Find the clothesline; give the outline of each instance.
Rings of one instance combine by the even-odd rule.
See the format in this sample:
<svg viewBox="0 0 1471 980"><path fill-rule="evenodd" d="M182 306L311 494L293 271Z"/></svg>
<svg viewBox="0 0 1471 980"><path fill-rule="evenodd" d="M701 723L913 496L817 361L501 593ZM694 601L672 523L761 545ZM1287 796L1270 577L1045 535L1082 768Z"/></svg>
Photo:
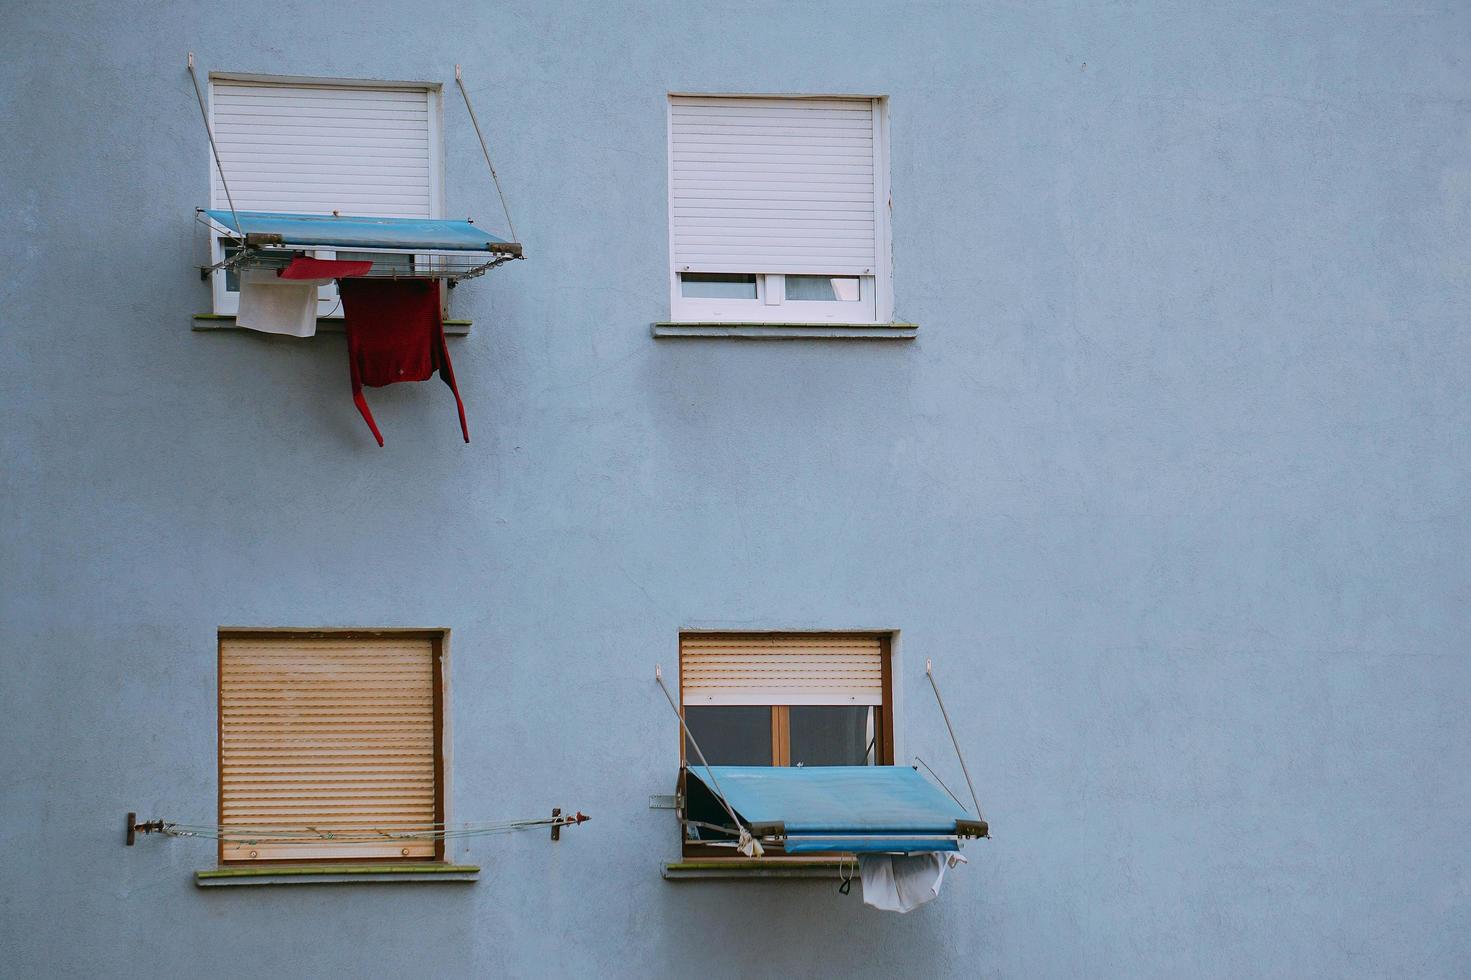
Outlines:
<svg viewBox="0 0 1471 980"><path fill-rule="evenodd" d="M577 826L591 818L578 811L569 815L488 823L449 824L436 822L417 822L407 825L410 829L390 829L394 824L346 826L331 828L304 825L288 826L217 825L159 821L157 831L167 836L212 839L230 843L252 844L327 841L342 843L380 842L386 840L425 841L448 840L513 833L536 828Z"/></svg>

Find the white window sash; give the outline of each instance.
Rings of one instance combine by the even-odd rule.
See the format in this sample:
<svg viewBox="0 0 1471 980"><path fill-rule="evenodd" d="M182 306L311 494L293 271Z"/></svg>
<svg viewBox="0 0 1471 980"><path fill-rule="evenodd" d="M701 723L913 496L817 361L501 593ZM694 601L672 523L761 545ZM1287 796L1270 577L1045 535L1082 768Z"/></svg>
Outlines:
<svg viewBox="0 0 1471 980"><path fill-rule="evenodd" d="M686 322L790 323L875 323L876 291L875 277L860 277L860 301L813 301L789 300L785 298L785 277L780 274L757 275L758 295L756 299L726 299L682 296L680 274L675 272L673 287L680 319Z"/></svg>

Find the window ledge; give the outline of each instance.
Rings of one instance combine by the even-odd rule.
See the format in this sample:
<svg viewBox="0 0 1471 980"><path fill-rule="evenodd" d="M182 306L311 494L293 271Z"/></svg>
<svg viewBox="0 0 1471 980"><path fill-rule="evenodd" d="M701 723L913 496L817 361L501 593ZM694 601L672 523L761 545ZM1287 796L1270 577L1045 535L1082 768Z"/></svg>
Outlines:
<svg viewBox="0 0 1471 980"><path fill-rule="evenodd" d="M855 860L830 860L796 861L781 859L711 859L707 860L687 860L663 864L661 869L662 877L667 880L707 880L730 879L758 880L765 879L824 879L837 880L847 877L860 878Z"/></svg>
<svg viewBox="0 0 1471 980"><path fill-rule="evenodd" d="M199 887L354 883L424 883L477 882L480 870L479 865L425 864L394 865L285 865L220 868L195 872L195 881Z"/></svg>
<svg viewBox="0 0 1471 980"><path fill-rule="evenodd" d="M231 330L242 329L237 326L235 316L226 314L201 314L192 315L192 329L196 331ZM466 319L444 319L443 323L446 336L463 336L469 333L473 321ZM343 316L330 316L317 318L318 332L335 333L343 332Z"/></svg>
<svg viewBox="0 0 1471 980"><path fill-rule="evenodd" d="M814 339L855 340L908 340L917 337L918 324L899 322L871 324L722 322L654 322L651 327L655 338L722 338L780 340Z"/></svg>

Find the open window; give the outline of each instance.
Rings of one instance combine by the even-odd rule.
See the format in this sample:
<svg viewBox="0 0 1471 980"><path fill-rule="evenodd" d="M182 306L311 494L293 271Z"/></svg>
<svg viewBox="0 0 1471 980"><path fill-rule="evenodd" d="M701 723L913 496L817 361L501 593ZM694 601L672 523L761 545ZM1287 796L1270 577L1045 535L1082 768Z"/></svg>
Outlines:
<svg viewBox="0 0 1471 980"><path fill-rule="evenodd" d="M907 766L895 766L891 635L863 633L685 633L680 637L680 712L683 733L678 803L684 860L737 862L759 857L759 864L789 867L866 855L934 854L958 850L961 839L987 836L985 821L969 813L945 787Z"/></svg>
<svg viewBox="0 0 1471 980"><path fill-rule="evenodd" d="M894 757L890 638L887 634L819 633L775 633L755 634L685 633L680 639L680 700L687 734L681 747L681 762L687 766L736 767L844 767L892 765ZM728 832L716 829L729 823L701 780L687 779L683 791L691 823L686 823L685 853L690 856L730 856Z"/></svg>
<svg viewBox="0 0 1471 980"><path fill-rule="evenodd" d="M211 207L195 209L209 236L210 264L201 267L201 277L212 284L216 319L256 332L299 338L314 337L322 318L329 318L345 332L354 403L380 447L385 442L362 389L425 381L436 374L453 393L463 441L469 442L469 426L444 334L448 289L523 254L520 244L486 233L471 221L443 218L439 84L211 75L208 107L190 55L188 63L212 153ZM455 74L489 167L489 155L458 66ZM494 169L490 169L513 238L514 230Z"/></svg>
<svg viewBox="0 0 1471 980"><path fill-rule="evenodd" d="M681 695L685 725L710 765L832 766L893 764L893 755L888 636L880 634L688 634L681 637ZM681 758L686 764L700 763L687 737Z"/></svg>

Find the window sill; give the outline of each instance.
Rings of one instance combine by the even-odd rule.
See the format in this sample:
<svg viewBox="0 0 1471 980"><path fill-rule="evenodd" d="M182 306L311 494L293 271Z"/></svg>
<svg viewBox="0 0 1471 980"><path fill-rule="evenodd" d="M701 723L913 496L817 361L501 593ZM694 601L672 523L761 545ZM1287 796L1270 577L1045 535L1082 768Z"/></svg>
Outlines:
<svg viewBox="0 0 1471 980"><path fill-rule="evenodd" d="M192 330L199 331L230 330L242 329L237 326L235 316L227 314L193 314ZM469 333L473 321L466 319L445 319L443 323L446 336L463 336ZM343 317L339 316L318 317L317 324L318 332L333 333L343 333Z"/></svg>
<svg viewBox="0 0 1471 980"><path fill-rule="evenodd" d="M727 879L750 880L777 879L817 879L838 880L846 877L859 878L856 862L852 860L792 860L779 859L702 859L686 860L664 864L661 869L662 877L667 880L712 880Z"/></svg>
<svg viewBox="0 0 1471 980"><path fill-rule="evenodd" d="M903 322L868 324L722 322L655 322L652 326L652 335L657 338L721 338L779 340L813 339L830 340L908 340L917 337L918 324Z"/></svg>
<svg viewBox="0 0 1471 980"><path fill-rule="evenodd" d="M478 881L480 866L426 863L422 864L345 865L285 865L219 868L199 871L195 874L196 885L200 887L357 883L468 883Z"/></svg>

